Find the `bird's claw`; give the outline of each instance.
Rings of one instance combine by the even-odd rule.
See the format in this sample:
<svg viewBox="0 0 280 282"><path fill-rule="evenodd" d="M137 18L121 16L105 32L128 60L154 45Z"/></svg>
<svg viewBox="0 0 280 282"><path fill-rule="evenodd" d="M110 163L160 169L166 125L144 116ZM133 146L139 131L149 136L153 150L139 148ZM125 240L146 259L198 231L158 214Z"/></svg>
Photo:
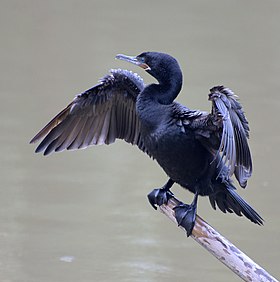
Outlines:
<svg viewBox="0 0 280 282"><path fill-rule="evenodd" d="M174 194L169 190L164 189L160 188L162 189L155 189L147 195L148 199L150 203L154 209L158 209L157 208L156 206L160 206L163 204L167 204L168 200L173 197L174 197Z"/></svg>
<svg viewBox="0 0 280 282"><path fill-rule="evenodd" d="M181 226L186 230L188 238L191 234L195 223L196 215L196 207L193 205L189 205L182 203L175 207L174 206L175 215L176 221L177 219L178 226Z"/></svg>

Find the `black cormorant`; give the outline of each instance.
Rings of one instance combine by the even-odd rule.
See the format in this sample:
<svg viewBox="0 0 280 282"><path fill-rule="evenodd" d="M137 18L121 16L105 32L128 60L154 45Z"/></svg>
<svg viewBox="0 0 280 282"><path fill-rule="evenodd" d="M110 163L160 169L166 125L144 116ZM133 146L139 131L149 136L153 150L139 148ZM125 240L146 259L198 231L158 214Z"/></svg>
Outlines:
<svg viewBox="0 0 280 282"><path fill-rule="evenodd" d="M189 205L182 203L175 208L175 214L178 224L185 228L188 236L191 234L195 220L198 196L208 196L211 204L215 210L217 205L221 211L235 213L239 216L244 215L254 223L263 224L263 218L238 195L231 179L234 174L241 187L245 188L252 171L251 155L247 141L249 129L248 124L241 106L236 96L230 89L223 86L215 86L210 90L209 99L212 103L212 109L210 113L197 110L192 110L174 101L182 88L182 72L176 59L169 55L157 52L145 52L135 57L117 55L116 58L138 65L155 78L159 82L145 86L140 76L128 70L114 69L92 88L76 96L72 102L48 123L30 142L34 143L44 137L35 152L44 152L44 155L65 150L85 148L92 145L105 144L111 144L118 138L137 146L151 157L157 161L169 178L167 182L162 188L154 190L147 196L153 207L166 203L173 194L170 189L175 182L195 194L193 202Z"/></svg>

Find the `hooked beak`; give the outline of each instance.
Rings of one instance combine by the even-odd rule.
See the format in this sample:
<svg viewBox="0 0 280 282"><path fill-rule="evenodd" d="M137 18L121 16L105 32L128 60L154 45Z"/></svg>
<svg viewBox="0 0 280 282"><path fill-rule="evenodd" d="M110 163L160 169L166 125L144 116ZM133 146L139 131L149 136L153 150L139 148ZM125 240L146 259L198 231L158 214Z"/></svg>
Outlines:
<svg viewBox="0 0 280 282"><path fill-rule="evenodd" d="M134 64L142 68L147 71L152 69L147 65L147 64L141 61L136 57L123 55L124 54L119 54L114 58L121 60L126 61L130 63Z"/></svg>

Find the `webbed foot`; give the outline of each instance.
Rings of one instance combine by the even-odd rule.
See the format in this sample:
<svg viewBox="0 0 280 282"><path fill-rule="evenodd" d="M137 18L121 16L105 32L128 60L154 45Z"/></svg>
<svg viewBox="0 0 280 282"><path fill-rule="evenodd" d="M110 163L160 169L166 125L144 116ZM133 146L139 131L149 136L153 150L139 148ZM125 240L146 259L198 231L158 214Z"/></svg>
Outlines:
<svg viewBox="0 0 280 282"><path fill-rule="evenodd" d="M148 199L150 203L154 209L157 209L156 205L160 206L163 204L167 204L168 200L173 197L174 197L174 195L170 190L170 189L174 183L175 182L171 179L169 179L165 185L161 188L159 189L155 189L147 195Z"/></svg>
<svg viewBox="0 0 280 282"><path fill-rule="evenodd" d="M167 204L168 200L174 196L174 195L169 189L161 188L159 189L155 189L147 195L148 199L150 203L154 209L157 209L156 205L159 206L160 206L163 204Z"/></svg>
<svg viewBox="0 0 280 282"><path fill-rule="evenodd" d="M175 207L174 206L175 215L176 221L177 219L178 226L181 226L186 230L188 238L191 234L195 223L196 215L196 205L190 204L192 205L188 205L186 204L182 203Z"/></svg>

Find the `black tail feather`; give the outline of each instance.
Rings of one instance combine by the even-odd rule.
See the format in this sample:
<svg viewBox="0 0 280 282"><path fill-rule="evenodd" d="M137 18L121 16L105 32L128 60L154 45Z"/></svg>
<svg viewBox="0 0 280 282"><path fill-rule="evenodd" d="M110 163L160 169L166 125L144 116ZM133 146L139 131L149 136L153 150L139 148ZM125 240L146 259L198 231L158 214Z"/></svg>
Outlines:
<svg viewBox="0 0 280 282"><path fill-rule="evenodd" d="M248 203L237 194L234 187L228 187L222 186L224 187L220 187L216 193L209 196L209 199L211 204L214 209L216 209L216 203L219 208L219 209L225 213L227 212L232 213L234 213L233 212L239 216L243 215L253 222L259 225L263 225L264 220L263 219Z"/></svg>

